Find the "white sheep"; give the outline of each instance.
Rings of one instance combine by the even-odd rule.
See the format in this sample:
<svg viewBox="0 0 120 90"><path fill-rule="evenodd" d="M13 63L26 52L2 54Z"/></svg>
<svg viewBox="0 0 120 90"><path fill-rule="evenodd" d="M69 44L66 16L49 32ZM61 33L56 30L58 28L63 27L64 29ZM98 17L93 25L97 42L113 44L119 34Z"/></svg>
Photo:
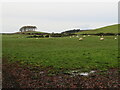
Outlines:
<svg viewBox="0 0 120 90"><path fill-rule="evenodd" d="M75 37L80 37L78 35Z"/></svg>
<svg viewBox="0 0 120 90"><path fill-rule="evenodd" d="M114 39L116 40L118 38L115 37Z"/></svg>
<svg viewBox="0 0 120 90"><path fill-rule="evenodd" d="M79 38L79 41L82 41L83 39L84 38Z"/></svg>
<svg viewBox="0 0 120 90"><path fill-rule="evenodd" d="M82 37L87 37L85 35Z"/></svg>
<svg viewBox="0 0 120 90"><path fill-rule="evenodd" d="M71 36L70 37L71 39Z"/></svg>
<svg viewBox="0 0 120 90"><path fill-rule="evenodd" d="M89 34L88 36L90 36Z"/></svg>
<svg viewBox="0 0 120 90"><path fill-rule="evenodd" d="M101 41L105 39L103 38L102 36L100 39Z"/></svg>

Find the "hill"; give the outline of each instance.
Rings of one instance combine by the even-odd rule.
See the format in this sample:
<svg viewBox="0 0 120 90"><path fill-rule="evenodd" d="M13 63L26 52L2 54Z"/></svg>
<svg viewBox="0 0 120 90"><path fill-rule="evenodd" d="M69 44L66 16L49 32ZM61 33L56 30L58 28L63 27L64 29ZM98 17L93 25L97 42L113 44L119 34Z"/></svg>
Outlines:
<svg viewBox="0 0 120 90"><path fill-rule="evenodd" d="M104 33L114 33L114 34L118 33L118 25L120 25L120 24L117 24L113 25L107 26L100 28L87 31L82 31L75 34L91 34Z"/></svg>

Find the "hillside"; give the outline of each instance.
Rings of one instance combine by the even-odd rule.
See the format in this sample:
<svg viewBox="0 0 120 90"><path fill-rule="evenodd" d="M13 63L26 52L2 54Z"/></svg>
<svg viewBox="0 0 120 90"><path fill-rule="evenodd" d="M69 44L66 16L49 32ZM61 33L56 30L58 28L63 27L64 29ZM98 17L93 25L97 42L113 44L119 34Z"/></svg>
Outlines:
<svg viewBox="0 0 120 90"><path fill-rule="evenodd" d="M100 28L91 30L89 31L84 31L76 33L77 34L90 34L103 33L118 33L118 24L114 24L116 25L112 25ZM120 25L120 24L119 23L119 25Z"/></svg>

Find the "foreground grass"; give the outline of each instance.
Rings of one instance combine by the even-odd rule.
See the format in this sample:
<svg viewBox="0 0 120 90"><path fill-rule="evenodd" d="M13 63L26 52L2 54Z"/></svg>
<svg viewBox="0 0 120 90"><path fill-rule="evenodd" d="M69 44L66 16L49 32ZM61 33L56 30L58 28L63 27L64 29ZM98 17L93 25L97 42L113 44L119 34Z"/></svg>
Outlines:
<svg viewBox="0 0 120 90"><path fill-rule="evenodd" d="M22 35L3 35L3 42L2 40L3 48L3 58L5 58L9 60L10 62L19 61L24 64L31 64L36 66L47 67L53 67L55 71L59 71L62 69L66 70L77 69L81 69L82 71L86 71L90 70L95 69L105 70L109 68L114 68L118 66L118 40L114 40L114 37L116 36L105 36L105 40L104 41L100 41L98 36L87 36L83 41L79 41L78 38L74 37L74 38L65 37L59 38L39 38L41 39L26 38L26 36Z"/></svg>

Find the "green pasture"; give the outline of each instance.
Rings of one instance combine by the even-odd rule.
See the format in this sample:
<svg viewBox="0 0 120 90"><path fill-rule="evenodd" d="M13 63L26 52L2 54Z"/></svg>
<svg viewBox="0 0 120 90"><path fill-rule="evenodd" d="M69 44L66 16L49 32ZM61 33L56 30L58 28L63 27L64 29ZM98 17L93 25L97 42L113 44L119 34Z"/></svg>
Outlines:
<svg viewBox="0 0 120 90"><path fill-rule="evenodd" d="M118 27L120 24L114 24L116 25L112 25L99 28L87 31L84 31L76 33L77 34L91 34L104 33L115 33L115 34L119 33L118 28Z"/></svg>
<svg viewBox="0 0 120 90"><path fill-rule="evenodd" d="M118 36L108 36L104 36L104 40L102 41L99 40L100 36L87 36L81 41L77 40L80 38L74 37L70 38L70 37L49 38L41 38L37 39L33 38L26 38L26 36L24 35L2 35L2 55L3 57L11 62L17 61L21 61L21 63L26 64L30 64L43 67L52 67L55 69L53 70L58 70L58 71L62 69L66 70L77 69L86 70L99 69L104 70L102 69L115 68L118 66ZM117 37L117 40L113 39L116 37ZM78 36L81 37L83 36Z"/></svg>

